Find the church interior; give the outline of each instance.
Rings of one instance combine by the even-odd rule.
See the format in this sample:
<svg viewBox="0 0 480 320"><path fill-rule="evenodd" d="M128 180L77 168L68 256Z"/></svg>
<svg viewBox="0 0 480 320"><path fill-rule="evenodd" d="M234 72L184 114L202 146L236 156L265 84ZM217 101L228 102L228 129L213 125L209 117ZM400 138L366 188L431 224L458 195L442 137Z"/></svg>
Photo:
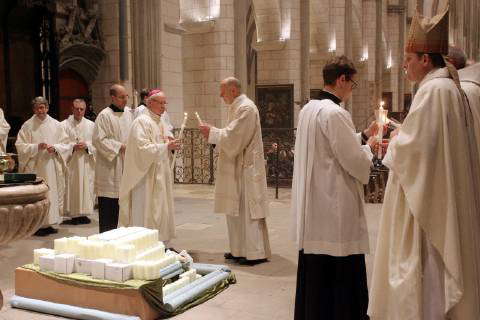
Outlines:
<svg viewBox="0 0 480 320"><path fill-rule="evenodd" d="M290 208L295 136L300 111L307 102L316 98L324 86L322 72L325 63L333 57L343 55L349 57L357 69L356 86L351 98L343 107L350 113L356 130L365 130L375 118L375 112L381 105L396 122L402 123L409 111L416 88L405 77L404 65L406 40L413 17L418 12L426 16L434 16L449 6L449 44L464 51L467 66L480 62L480 0L135 0L2 0L0 4L0 106L10 127L6 144L6 153L16 153L15 143L22 124L32 116L31 100L40 95L49 101L49 115L61 122L70 116L73 101L80 98L86 102L85 118L92 120L110 103L112 84L125 86L128 96L127 106L134 108L142 102L140 94L143 89L160 89L166 94L168 113L176 135L182 130L184 141L173 168L173 189L177 235L171 242L175 248L188 251L195 262L225 265L235 272L236 282L217 296L173 317L177 319L218 319L281 320L293 319L298 251L290 235ZM253 266L239 265L223 259L228 240L224 216L213 213L214 187L219 153L201 137L196 116L217 127L226 126L229 115L220 95L220 82L231 75L240 80L243 92L257 105L262 128L270 209L268 225L272 255L268 262ZM0 314L0 320L43 319L69 319L67 315L52 315L15 308L9 302L16 293L15 268L31 263L33 249L54 248L54 239L77 236L85 237L98 232L98 213L96 208L89 225L59 225L58 233L40 238L24 231L9 235L7 216L13 195L0 185L0 233ZM372 169L369 182L365 187L365 211L371 248L375 248L381 208L389 170L379 164ZM369 285L375 251L365 255Z"/></svg>

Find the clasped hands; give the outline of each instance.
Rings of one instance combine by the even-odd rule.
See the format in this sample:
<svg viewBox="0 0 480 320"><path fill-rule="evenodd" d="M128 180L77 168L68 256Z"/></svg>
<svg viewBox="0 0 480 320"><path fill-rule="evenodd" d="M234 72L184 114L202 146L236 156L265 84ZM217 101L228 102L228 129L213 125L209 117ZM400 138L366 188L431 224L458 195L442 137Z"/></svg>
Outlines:
<svg viewBox="0 0 480 320"><path fill-rule="evenodd" d="M56 151L53 145L50 145L46 143L39 143L38 146L39 150L47 150L47 152L51 154L56 152Z"/></svg>

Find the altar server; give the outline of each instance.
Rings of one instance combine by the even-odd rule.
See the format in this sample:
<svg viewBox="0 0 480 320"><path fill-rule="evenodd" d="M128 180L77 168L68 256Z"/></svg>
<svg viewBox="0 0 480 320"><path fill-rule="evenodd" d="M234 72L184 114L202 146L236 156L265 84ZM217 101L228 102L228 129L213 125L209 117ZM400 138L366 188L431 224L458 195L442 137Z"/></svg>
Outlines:
<svg viewBox="0 0 480 320"><path fill-rule="evenodd" d="M65 166L69 151L68 138L63 127L60 122L48 115L49 105L47 100L43 97L37 97L32 100L32 104L34 115L22 125L17 137L15 145L17 150L19 163L19 172L24 173L34 173L39 177L43 178L49 187L48 197L50 201L49 216L42 228L37 231L36 235L45 236L58 231L52 226L61 222L60 216L63 212L66 168Z"/></svg>

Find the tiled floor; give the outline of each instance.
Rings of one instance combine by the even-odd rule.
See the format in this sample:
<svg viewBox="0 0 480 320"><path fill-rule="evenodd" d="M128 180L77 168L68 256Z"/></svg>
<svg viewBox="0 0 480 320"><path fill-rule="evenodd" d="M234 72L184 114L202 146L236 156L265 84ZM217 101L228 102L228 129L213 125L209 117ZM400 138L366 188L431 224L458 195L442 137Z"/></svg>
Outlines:
<svg viewBox="0 0 480 320"><path fill-rule="evenodd" d="M289 231L290 217L290 190L281 188L279 200L273 199L274 190L270 190L272 195L271 212L268 222L270 241L273 255L269 262L252 267L229 264L236 274L237 283L214 298L174 318L185 320L221 319L252 320L285 320L293 318L293 313L297 257L294 243L290 239ZM203 185L175 185L175 195L177 238L171 242L176 249L185 249L191 253L195 261L207 263L228 263L222 258L227 244L225 216L212 213L213 203L213 187ZM0 313L0 320L65 319L57 317L30 312L11 308L8 302L14 291L14 268L32 261L32 252L34 248L53 247L53 238L75 235L88 235L99 232L96 220L89 226L61 226L59 234L45 238L34 237L12 243L6 246L0 246L0 285L4 298L4 305ZM370 232L371 246L373 250L379 217L379 205L367 205L367 219ZM370 274L372 257L367 255L367 270Z"/></svg>

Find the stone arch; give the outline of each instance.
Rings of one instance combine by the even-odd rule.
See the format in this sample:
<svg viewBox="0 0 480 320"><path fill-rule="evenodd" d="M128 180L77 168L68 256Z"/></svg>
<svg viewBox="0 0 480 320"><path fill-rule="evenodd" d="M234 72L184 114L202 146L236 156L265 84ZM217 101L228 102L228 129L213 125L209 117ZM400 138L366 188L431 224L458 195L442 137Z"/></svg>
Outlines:
<svg viewBox="0 0 480 320"><path fill-rule="evenodd" d="M60 61L59 65L60 71L69 69L73 70L79 74L90 84L95 80L99 72L101 64L105 57L105 51L97 46L85 44L74 44L63 49L60 54Z"/></svg>

